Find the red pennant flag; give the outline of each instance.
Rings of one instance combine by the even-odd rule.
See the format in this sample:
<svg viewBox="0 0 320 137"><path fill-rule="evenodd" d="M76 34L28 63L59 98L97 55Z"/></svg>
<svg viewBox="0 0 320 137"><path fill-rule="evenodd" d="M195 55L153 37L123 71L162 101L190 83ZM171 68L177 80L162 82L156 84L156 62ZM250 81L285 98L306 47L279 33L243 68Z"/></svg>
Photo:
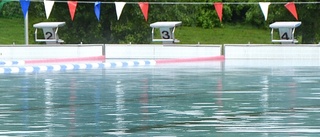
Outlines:
<svg viewBox="0 0 320 137"><path fill-rule="evenodd" d="M139 5L142 12L146 21L148 20L148 15L149 3L147 2L139 2Z"/></svg>
<svg viewBox="0 0 320 137"><path fill-rule="evenodd" d="M76 9L77 5L77 1L68 1L68 5L71 18L72 22L73 21Z"/></svg>
<svg viewBox="0 0 320 137"><path fill-rule="evenodd" d="M287 2L289 3L285 4L285 6L291 13L296 19L297 21L298 19L298 17L295 4L293 3L295 2Z"/></svg>
<svg viewBox="0 0 320 137"><path fill-rule="evenodd" d="M214 5L214 9L215 7L218 16L220 20L220 22L222 22L222 18L223 6L222 2L215 2Z"/></svg>

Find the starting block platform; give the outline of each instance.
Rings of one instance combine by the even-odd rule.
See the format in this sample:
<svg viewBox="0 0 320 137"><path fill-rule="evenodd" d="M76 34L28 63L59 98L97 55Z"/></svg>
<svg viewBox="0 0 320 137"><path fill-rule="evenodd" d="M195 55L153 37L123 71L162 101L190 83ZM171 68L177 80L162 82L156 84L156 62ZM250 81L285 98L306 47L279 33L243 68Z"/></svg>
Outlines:
<svg viewBox="0 0 320 137"><path fill-rule="evenodd" d="M65 24L65 22L39 22L41 23L34 24L33 27L36 28L35 33L35 41L38 42L46 42L46 44L59 44L64 42L63 40L59 39L58 32L58 28L64 26ZM38 39L37 34L38 29L43 29L44 39Z"/></svg>
<svg viewBox="0 0 320 137"><path fill-rule="evenodd" d="M150 24L150 27L152 27L152 41L154 42L159 41L164 43L162 44L171 44L180 42L177 38L176 40L174 33L175 33L175 29L176 27L181 25L183 23L180 21L174 21L172 22L157 22ZM160 29L160 33L161 39L156 39L154 35L155 28L156 29Z"/></svg>
<svg viewBox="0 0 320 137"><path fill-rule="evenodd" d="M301 25L301 22L296 21L294 22L275 22L269 25L269 26L271 29L271 41L274 43L281 42L279 43L286 44L294 44L299 42L294 38L295 29ZM279 31L280 39L274 39L273 32L274 34L274 29L279 29Z"/></svg>

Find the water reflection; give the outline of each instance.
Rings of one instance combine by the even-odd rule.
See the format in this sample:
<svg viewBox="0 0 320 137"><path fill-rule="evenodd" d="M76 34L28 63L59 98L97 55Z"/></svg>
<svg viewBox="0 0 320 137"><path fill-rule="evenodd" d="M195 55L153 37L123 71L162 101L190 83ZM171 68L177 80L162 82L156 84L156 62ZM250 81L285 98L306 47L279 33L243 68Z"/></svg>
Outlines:
<svg viewBox="0 0 320 137"><path fill-rule="evenodd" d="M320 74L317 67L230 67L215 63L202 65L164 66L155 67L115 69L50 73L23 75L19 74L2 76L0 86L0 94L2 98L0 102L0 136L21 136L25 135L44 136L238 136L317 136L320 131L319 118L320 106L319 102L320 96L319 88Z"/></svg>
<svg viewBox="0 0 320 137"><path fill-rule="evenodd" d="M76 92L77 87L76 83L76 79L72 78L70 80L69 86L70 84L69 91L70 92L69 99L69 127L68 125L69 131L69 136L75 136L76 134L77 118L77 111L76 113L77 107L77 90Z"/></svg>
<svg viewBox="0 0 320 137"><path fill-rule="evenodd" d="M45 118L45 122L47 125L48 131L47 129L46 136L49 137L54 136L54 134L52 130L53 126L53 120L52 122L53 113L54 109L53 111L53 93L52 93L54 85L53 86L54 81L53 79L47 78L45 80L44 78L44 83L45 87L44 94L45 112L44 114Z"/></svg>
<svg viewBox="0 0 320 137"><path fill-rule="evenodd" d="M115 117L116 115L115 123L112 123L115 125L115 129L110 129L113 130L115 131L113 132L108 132L108 134L120 135L124 135L126 134L126 130L129 130L126 127L126 122L124 117L125 113L125 94L123 88L123 84L122 86L121 80L117 80L115 84L115 89L116 95L115 93L116 100L115 104L116 108L116 112Z"/></svg>

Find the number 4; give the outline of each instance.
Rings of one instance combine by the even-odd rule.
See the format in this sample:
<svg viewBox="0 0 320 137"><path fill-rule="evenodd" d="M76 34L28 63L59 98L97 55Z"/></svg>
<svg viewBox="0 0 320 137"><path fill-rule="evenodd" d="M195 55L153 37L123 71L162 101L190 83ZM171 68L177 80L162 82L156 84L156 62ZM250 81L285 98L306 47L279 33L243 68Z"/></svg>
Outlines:
<svg viewBox="0 0 320 137"><path fill-rule="evenodd" d="M282 39L290 40L289 39L287 32L286 32L281 36L281 40Z"/></svg>

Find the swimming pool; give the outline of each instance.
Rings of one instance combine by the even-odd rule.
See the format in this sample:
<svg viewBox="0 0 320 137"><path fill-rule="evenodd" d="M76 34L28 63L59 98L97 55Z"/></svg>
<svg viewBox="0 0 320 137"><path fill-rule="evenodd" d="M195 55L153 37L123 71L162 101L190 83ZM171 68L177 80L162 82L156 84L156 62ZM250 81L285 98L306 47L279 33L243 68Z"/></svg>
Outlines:
<svg viewBox="0 0 320 137"><path fill-rule="evenodd" d="M67 71L59 72L11 74L1 74L0 83L0 136L143 136L259 136L317 136L320 131L320 102L320 75L318 61L260 60L227 60L222 62L177 63L152 66Z"/></svg>

